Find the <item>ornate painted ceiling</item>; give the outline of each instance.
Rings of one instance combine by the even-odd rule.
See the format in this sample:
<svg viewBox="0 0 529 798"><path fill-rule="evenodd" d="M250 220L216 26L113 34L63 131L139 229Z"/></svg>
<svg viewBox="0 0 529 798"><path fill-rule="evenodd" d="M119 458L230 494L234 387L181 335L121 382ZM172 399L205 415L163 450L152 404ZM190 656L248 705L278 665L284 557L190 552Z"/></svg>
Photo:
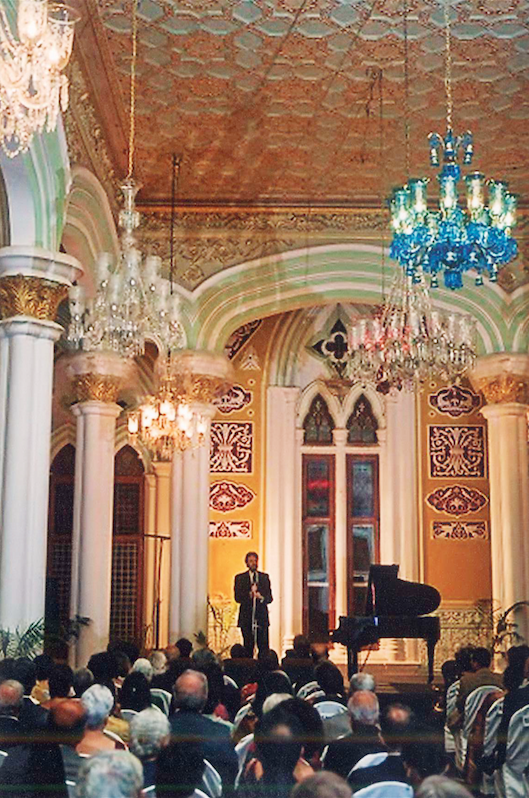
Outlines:
<svg viewBox="0 0 529 798"><path fill-rule="evenodd" d="M178 193L180 203L191 206L254 205L359 208L377 207L393 186L405 182L405 106L403 0L140 0L137 108L137 175L143 185L140 204L166 210L170 193L172 152L183 156ZM472 129L475 139L475 167L490 177L507 179L524 204L529 205L529 0L449 0L453 35L454 125L457 131ZM114 180L126 172L127 116L131 43L131 0L77 0L82 16L76 43L78 109L86 101L89 128L97 124L105 142L106 174ZM445 101L443 78L444 42L444 5L436 0L408 0L409 125L412 175L435 174L428 165L427 134L433 130L444 131ZM161 217L150 226L162 225Z"/></svg>

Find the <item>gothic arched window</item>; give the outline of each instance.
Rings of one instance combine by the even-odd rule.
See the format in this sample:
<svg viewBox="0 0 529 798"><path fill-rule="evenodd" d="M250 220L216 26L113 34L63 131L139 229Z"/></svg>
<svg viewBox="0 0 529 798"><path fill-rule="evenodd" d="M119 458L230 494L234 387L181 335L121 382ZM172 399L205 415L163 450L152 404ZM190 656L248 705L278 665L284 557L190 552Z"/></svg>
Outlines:
<svg viewBox="0 0 529 798"><path fill-rule="evenodd" d="M324 445L333 443L333 435L334 423L325 401L319 393L313 400L303 423L305 444L317 444Z"/></svg>
<svg viewBox="0 0 529 798"><path fill-rule="evenodd" d="M369 401L364 394L361 394L356 403L347 423L348 435L348 443L353 444L376 444L378 441L377 437L378 423Z"/></svg>

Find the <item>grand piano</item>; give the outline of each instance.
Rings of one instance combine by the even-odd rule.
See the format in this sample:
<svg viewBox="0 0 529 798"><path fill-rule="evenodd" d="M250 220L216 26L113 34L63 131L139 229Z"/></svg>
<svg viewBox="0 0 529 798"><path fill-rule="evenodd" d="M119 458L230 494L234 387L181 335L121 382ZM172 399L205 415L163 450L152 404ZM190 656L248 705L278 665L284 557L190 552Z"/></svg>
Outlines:
<svg viewBox="0 0 529 798"><path fill-rule="evenodd" d="M398 565L370 565L365 611L364 616L340 616L338 628L331 633L331 639L346 646L348 650L349 676L358 670L358 654L361 648L375 644L382 638L417 638L426 640L428 655L428 683L433 682L433 671L435 647L440 637L440 622L438 617L427 616L438 608L441 599L439 591L432 586L398 579Z"/></svg>

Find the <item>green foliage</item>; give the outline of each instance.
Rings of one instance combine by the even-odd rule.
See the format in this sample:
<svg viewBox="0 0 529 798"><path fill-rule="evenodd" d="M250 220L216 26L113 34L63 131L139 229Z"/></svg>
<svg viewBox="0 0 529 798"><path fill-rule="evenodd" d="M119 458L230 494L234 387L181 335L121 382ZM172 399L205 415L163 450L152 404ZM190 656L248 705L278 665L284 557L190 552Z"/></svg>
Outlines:
<svg viewBox="0 0 529 798"><path fill-rule="evenodd" d="M44 637L44 619L40 619L30 624L26 629L20 630L19 626L14 630L4 629L0 629L0 646L3 658L10 657L26 657L31 659L38 655L42 650Z"/></svg>

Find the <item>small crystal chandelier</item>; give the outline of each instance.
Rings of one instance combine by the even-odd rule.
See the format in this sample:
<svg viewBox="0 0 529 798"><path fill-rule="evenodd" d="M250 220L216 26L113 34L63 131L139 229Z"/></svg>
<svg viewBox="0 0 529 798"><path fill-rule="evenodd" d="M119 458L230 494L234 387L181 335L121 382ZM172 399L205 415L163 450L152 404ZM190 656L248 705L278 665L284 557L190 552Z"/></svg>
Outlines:
<svg viewBox="0 0 529 798"><path fill-rule="evenodd" d="M35 133L55 130L60 109L66 110L68 103L68 78L62 73L68 63L72 49L75 23L78 17L72 9L60 4L48 4L47 0L19 0L17 7L17 23L18 41L13 35L7 16L4 3L0 3L0 109L1 145L6 155L11 158L28 150Z"/></svg>
<svg viewBox="0 0 529 798"><path fill-rule="evenodd" d="M180 452L201 446L205 443L208 426L208 407L202 403L192 401L182 390L182 386L177 374L172 366L170 357L160 356L161 360L158 376L158 389L155 394L148 396L138 410L128 413L128 426L129 438L133 444L140 444L147 449L154 459L160 461L170 461L175 450Z"/></svg>
<svg viewBox="0 0 529 798"><path fill-rule="evenodd" d="M458 184L461 174L458 158L461 150L463 164L470 165L473 154L473 140L470 131L459 137L454 134L452 126L453 107L451 77L450 25L448 0L445 0L445 41L446 45L445 84L447 107L447 128L445 137L433 132L429 137L431 166L439 166L441 150L443 165L437 179L439 183L439 210L428 210L426 189L428 178L410 179L405 186L395 189L390 201L391 221L394 234L389 255L399 262L411 278L418 270L430 276L430 285L437 288L439 272L443 272L445 286L451 289L460 289L463 285L462 274L470 269L477 272L476 285L483 285L483 274L487 274L493 283L497 280L498 270L517 255L517 245L510 232L516 223L516 197L508 191L505 181L486 180L481 172L471 172L465 177L466 189L466 211L459 205ZM488 187L488 206L485 201L485 185L487 181Z"/></svg>
<svg viewBox="0 0 529 798"><path fill-rule="evenodd" d="M349 378L365 383L372 383L381 394L399 390L415 391L423 383L430 379L440 378L451 382L460 378L463 373L473 365L476 357L475 342L475 322L470 316L433 310L428 290L423 275L417 270L412 277L399 269L395 275L386 301L373 318L359 320L350 331L349 344L351 354L347 372Z"/></svg>
<svg viewBox="0 0 529 798"><path fill-rule="evenodd" d="M87 300L83 286L74 285L70 290L69 298L71 321L68 332L68 340L74 347L87 351L109 351L130 358L143 354L146 340L152 338L162 352L180 350L185 344L185 333L181 323L179 299L172 289L172 282L161 276L161 257L149 255L142 263L142 256L136 245L135 231L140 223L140 215L135 206L135 199L140 186L133 180L134 152L137 37L137 0L134 0L133 7L129 143L128 174L121 186L125 202L118 218L121 231L121 249L118 261L114 266L108 253L100 254L97 264L97 288L95 297Z"/></svg>

